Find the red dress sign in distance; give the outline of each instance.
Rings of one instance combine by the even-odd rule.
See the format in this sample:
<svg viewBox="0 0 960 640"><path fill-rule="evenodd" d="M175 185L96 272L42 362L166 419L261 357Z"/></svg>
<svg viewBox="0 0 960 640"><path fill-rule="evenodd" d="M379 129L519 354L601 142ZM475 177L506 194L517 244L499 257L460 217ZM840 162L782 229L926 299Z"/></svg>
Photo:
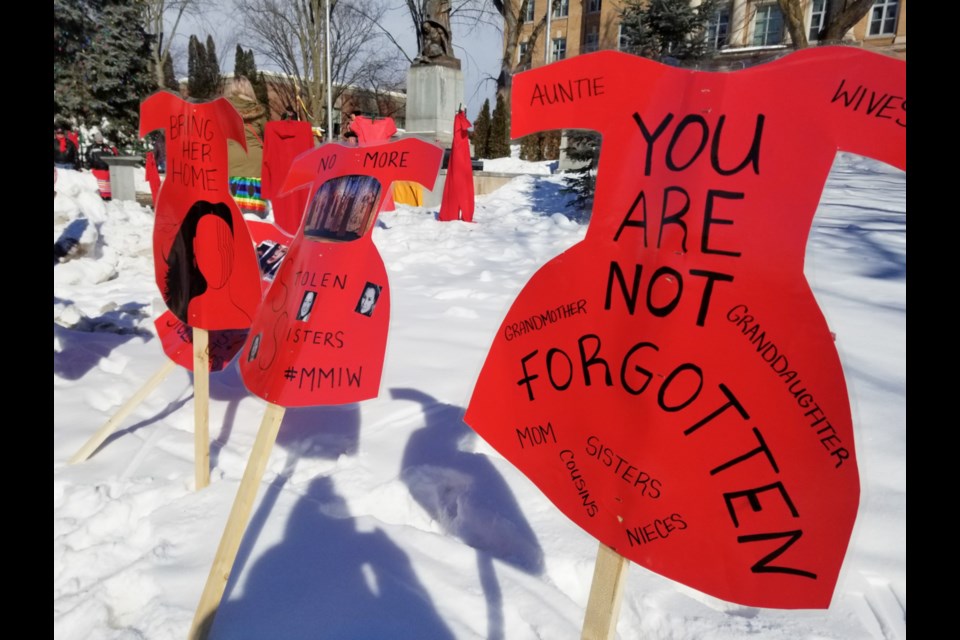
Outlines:
<svg viewBox="0 0 960 640"><path fill-rule="evenodd" d="M390 117L373 119L363 116L356 116L350 126L350 130L355 133L360 144L367 145L384 143L391 139L398 131L394 119ZM395 210L391 187L387 189L382 201L380 211L391 211Z"/></svg>
<svg viewBox="0 0 960 640"><path fill-rule="evenodd" d="M192 327L210 330L249 328L261 299L260 279L252 242L244 220L229 191L227 168L227 138L245 143L242 120L233 106L223 98L207 103L190 103L171 93L158 92L141 103L140 136L161 128L166 136L167 165L165 178L157 196L153 242L156 281L167 306L178 319Z"/></svg>
<svg viewBox="0 0 960 640"><path fill-rule="evenodd" d="M595 128L603 135L592 219L585 239L538 270L513 303L486 358L464 420L523 472L574 522L631 561L716 597L749 606L785 608L828 608L858 510L859 482L849 401L838 353L803 272L806 241L822 189L838 150L848 150L905 169L906 107L904 62L853 48L818 47L735 73L686 71L613 51L585 55L517 75L513 85L512 138L546 129Z"/></svg>
<svg viewBox="0 0 960 640"><path fill-rule="evenodd" d="M305 207L307 194L305 190L297 190L281 196L279 193L291 164L295 157L314 148L313 135L310 123L304 121L286 120L267 122L265 127L261 191L263 198L271 201L271 208L276 225L289 234L297 233Z"/></svg>
<svg viewBox="0 0 960 640"><path fill-rule="evenodd" d="M466 222L472 222L475 202L472 166L469 145L469 129L471 125L464 111L457 111L454 123L454 132L440 209L438 215L439 221L451 221L461 219Z"/></svg>
<svg viewBox="0 0 960 640"><path fill-rule="evenodd" d="M308 205L301 225L276 274L254 322L239 363L242 378L250 392L274 404L285 407L344 404L378 396L389 323L390 296L385 266L372 240L372 230L383 195L394 180L412 180L432 189L441 163L442 149L417 139L405 139L394 143L357 147L328 144L299 156L290 168L283 192L310 183Z"/></svg>

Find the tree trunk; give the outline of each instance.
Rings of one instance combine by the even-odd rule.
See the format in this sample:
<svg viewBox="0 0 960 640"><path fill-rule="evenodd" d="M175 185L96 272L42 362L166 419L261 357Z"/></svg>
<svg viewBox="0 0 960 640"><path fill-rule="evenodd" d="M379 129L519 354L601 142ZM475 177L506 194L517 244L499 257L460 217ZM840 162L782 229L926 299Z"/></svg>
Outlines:
<svg viewBox="0 0 960 640"><path fill-rule="evenodd" d="M546 14L534 27L527 41L527 50L524 56L514 65L512 61L516 58L516 54L519 47L521 30L523 23L522 18L526 13L529 0L519 0L519 4L515 6L516 0L494 0L504 19L504 51L501 63L501 71L497 81L497 96L503 97L506 103L510 105L510 95L513 75L530 67L532 60L533 50L540 35L546 27Z"/></svg>
<svg viewBox="0 0 960 640"><path fill-rule="evenodd" d="M808 47L808 42L805 24L805 11L799 0L778 0L778 4L784 17L785 22L794 48L799 49Z"/></svg>
<svg viewBox="0 0 960 640"><path fill-rule="evenodd" d="M874 0L831 0L827 2L824 28L819 35L819 45L840 43L848 31L868 13L873 4Z"/></svg>

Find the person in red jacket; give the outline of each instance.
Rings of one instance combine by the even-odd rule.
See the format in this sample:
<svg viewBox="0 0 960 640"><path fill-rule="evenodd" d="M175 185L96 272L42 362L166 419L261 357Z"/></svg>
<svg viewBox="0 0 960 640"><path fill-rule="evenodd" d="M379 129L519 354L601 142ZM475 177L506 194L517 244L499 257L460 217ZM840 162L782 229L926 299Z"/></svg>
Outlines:
<svg viewBox="0 0 960 640"><path fill-rule="evenodd" d="M103 157L111 157L120 155L117 148L106 143L101 133L97 131L92 134L93 143L87 151L86 156L87 165L97 180L99 193L103 200L108 201L112 199L112 193L110 180L109 167Z"/></svg>
<svg viewBox="0 0 960 640"><path fill-rule="evenodd" d="M66 134L65 129L61 126L57 126L54 132L53 149L54 157L53 161L56 168L77 170L79 169L78 146Z"/></svg>

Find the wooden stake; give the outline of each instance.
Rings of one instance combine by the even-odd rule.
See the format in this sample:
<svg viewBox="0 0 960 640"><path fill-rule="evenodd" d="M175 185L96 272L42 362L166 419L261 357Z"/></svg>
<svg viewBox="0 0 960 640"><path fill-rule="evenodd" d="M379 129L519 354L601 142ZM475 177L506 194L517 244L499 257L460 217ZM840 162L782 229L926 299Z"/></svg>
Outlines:
<svg viewBox="0 0 960 640"><path fill-rule="evenodd" d="M197 328L193 328L194 365L193 369L194 375L195 453L195 490L200 490L209 485L210 473L209 436L209 373L208 350L209 336L207 330Z"/></svg>
<svg viewBox="0 0 960 640"><path fill-rule="evenodd" d="M278 405L268 404L234 502L192 624L188 638L192 640L204 640L209 632L224 592L250 516L260 483L286 409Z"/></svg>
<svg viewBox="0 0 960 640"><path fill-rule="evenodd" d="M622 592L629 564L628 560L606 545L599 543L593 579L582 631L581 640L610 640L616 637L616 628L622 597Z"/></svg>
<svg viewBox="0 0 960 640"><path fill-rule="evenodd" d="M136 407L176 368L173 360L167 360L166 364L161 367L106 423L69 459L68 463L73 464L84 461L90 457L93 453Z"/></svg>

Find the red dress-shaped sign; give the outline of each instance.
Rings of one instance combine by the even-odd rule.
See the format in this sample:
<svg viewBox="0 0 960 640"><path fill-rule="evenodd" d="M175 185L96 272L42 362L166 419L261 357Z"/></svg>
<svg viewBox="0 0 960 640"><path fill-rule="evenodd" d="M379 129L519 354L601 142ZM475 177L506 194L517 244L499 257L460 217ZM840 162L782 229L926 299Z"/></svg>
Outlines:
<svg viewBox="0 0 960 640"><path fill-rule="evenodd" d="M294 234L299 227L307 201L307 190L297 190L281 196L279 193L289 169L295 157L314 148L313 136L310 123L304 121L286 120L268 122L265 127L261 191L263 198L270 200L273 217L277 225L288 234Z"/></svg>
<svg viewBox="0 0 960 640"><path fill-rule="evenodd" d="M859 482L850 409L841 365L825 321L803 274L805 245L820 195L838 148L905 168L905 63L853 48L819 47L736 73L691 72L611 51L585 55L517 75L513 85L512 137L517 138L543 129L597 128L603 136L592 219L585 239L538 270L514 302L490 350L464 420L531 478L568 517L621 555L660 574L717 597L753 607L822 608L829 606L858 509Z"/></svg>
<svg viewBox="0 0 960 640"><path fill-rule="evenodd" d="M154 153L151 151L146 153L145 166L145 176L151 192L151 196L154 207L156 207L161 181Z"/></svg>
<svg viewBox="0 0 960 640"><path fill-rule="evenodd" d="M397 133L397 129L394 119L389 117L373 119L363 116L357 116L350 126L350 130L357 134L358 142L366 145L384 143Z"/></svg>
<svg viewBox="0 0 960 640"><path fill-rule="evenodd" d="M171 93L161 92L150 97L141 104L140 135L144 136L155 129L163 129L166 137L167 164L165 177L157 198L153 241L156 280L168 308L180 320L192 327L210 330L247 328L250 324L261 299L260 279L252 242L244 220L229 192L227 170L227 137L244 142L242 119L229 102L222 98L208 103L189 103Z"/></svg>
<svg viewBox="0 0 960 640"><path fill-rule="evenodd" d="M461 219L467 222L472 222L474 210L474 190L472 168L469 146L469 129L471 125L463 111L459 111L455 116L454 127L454 134L438 219L442 221L449 221Z"/></svg>
<svg viewBox="0 0 960 640"><path fill-rule="evenodd" d="M353 148L330 143L298 157L289 172L284 191L310 182L309 204L299 230L287 252L253 325L238 366L248 390L274 404L286 407L343 404L378 396L389 322L390 298L385 268L371 236L382 195L394 180L412 180L432 188L441 162L442 149L414 138L392 143Z"/></svg>
<svg viewBox="0 0 960 640"><path fill-rule="evenodd" d="M379 144L384 143L397 133L397 128L393 118L388 117L373 119L363 116L357 116L350 125L350 130L357 134L358 142L363 145ZM392 195L392 188L388 188L383 198L380 211L395 211L395 204Z"/></svg>

